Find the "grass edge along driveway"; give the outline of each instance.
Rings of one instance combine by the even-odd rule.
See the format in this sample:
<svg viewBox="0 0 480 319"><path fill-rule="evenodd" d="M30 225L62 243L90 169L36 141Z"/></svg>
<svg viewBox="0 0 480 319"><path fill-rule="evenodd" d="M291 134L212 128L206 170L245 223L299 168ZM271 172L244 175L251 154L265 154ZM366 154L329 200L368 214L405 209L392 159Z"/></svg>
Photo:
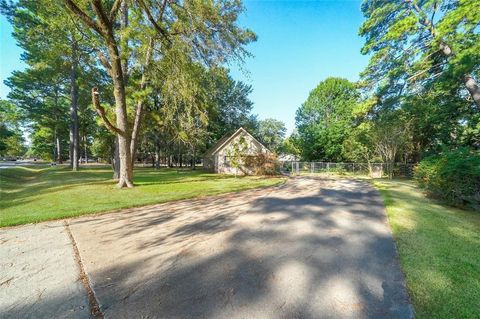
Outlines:
<svg viewBox="0 0 480 319"><path fill-rule="evenodd" d="M376 180L372 182L380 192L384 200L389 221L398 249L401 265L406 277L407 286L416 312L416 318L449 318L480 318L480 212L462 210L442 205L435 201L427 198L411 181L399 180Z"/></svg>
<svg viewBox="0 0 480 319"><path fill-rule="evenodd" d="M131 189L115 189L115 183L111 180L112 172L109 167L81 168L78 172L73 172L66 167L14 167L0 170L0 227L11 226L110 211L120 209L178 200L195 198L245 190L254 188L274 186L285 182L285 178L277 177L258 177L254 176L238 177L207 173L201 170L188 170L139 168L135 169L135 187Z"/></svg>

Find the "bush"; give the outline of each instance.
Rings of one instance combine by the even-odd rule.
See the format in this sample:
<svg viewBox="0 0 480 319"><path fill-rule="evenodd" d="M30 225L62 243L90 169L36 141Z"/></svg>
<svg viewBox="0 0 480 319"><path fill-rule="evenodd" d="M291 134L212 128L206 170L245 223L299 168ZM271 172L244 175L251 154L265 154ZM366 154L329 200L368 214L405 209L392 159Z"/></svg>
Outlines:
<svg viewBox="0 0 480 319"><path fill-rule="evenodd" d="M276 175L280 173L280 165L276 158L275 154L267 153L259 153L253 156L247 156L245 159L245 166L250 174L257 175Z"/></svg>
<svg viewBox="0 0 480 319"><path fill-rule="evenodd" d="M469 207L480 211L480 153L464 148L452 151L446 151L438 155L428 157L421 161L419 165L415 168L414 177L422 188L426 190L429 195L443 200L452 205L462 207Z"/></svg>

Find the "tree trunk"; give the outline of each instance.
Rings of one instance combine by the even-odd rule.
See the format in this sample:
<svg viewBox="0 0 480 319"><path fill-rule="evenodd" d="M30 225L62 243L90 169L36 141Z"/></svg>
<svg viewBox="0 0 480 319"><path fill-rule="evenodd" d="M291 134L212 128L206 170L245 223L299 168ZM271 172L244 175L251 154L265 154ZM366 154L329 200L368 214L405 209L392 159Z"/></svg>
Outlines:
<svg viewBox="0 0 480 319"><path fill-rule="evenodd" d="M473 77L469 74L468 74L464 76L464 82L465 86L473 99L476 105L478 111L480 112L480 88Z"/></svg>
<svg viewBox="0 0 480 319"><path fill-rule="evenodd" d="M108 52L109 62L100 50L97 52L100 61L107 71L113 83L113 90L115 101L116 126L110 121L105 111L100 102L98 88L92 88L92 101L95 108L109 130L115 133L118 139L118 144L120 168L118 188L133 187L133 170L130 146L131 140L131 134L128 122L127 112L126 93L125 88L128 75L126 71L126 63L122 66L122 61L119 50L119 47L115 33L114 27L118 10L114 10L109 13L105 11L102 5L102 1L91 1L90 5L98 19L95 20L91 18L77 6L73 0L64 0L66 6L91 29L98 33L104 39ZM126 17L128 9L127 0L122 3L116 2L114 8L118 9L117 4L122 4L122 9ZM124 26L129 21L124 21Z"/></svg>
<svg viewBox="0 0 480 319"><path fill-rule="evenodd" d="M477 111L480 112L480 89L476 81L471 74L464 74L463 77L463 83L473 100L476 106ZM440 49L444 56L448 58L453 54L452 50L449 45L445 43L441 43L440 45Z"/></svg>
<svg viewBox="0 0 480 319"><path fill-rule="evenodd" d="M131 146L130 146L132 158L132 163L134 162L135 158L138 137L140 132L140 126L143 115L144 99L143 97L138 100L136 108L135 117L133 125L131 141ZM140 87L140 91L146 90L147 84L147 78L146 69L150 62L151 56L153 49L153 39L150 39L149 44L148 50L146 56L145 64L143 67L141 80Z"/></svg>
<svg viewBox="0 0 480 319"><path fill-rule="evenodd" d="M84 159L85 163L88 163L88 142L87 137L88 136L84 135Z"/></svg>
<svg viewBox="0 0 480 319"><path fill-rule="evenodd" d="M118 49L118 47L112 32L112 33L107 40L108 51L111 63L110 75L114 85L114 93L116 108L116 126L118 129L117 135L120 167L119 176L119 181L117 185L119 188L128 187L133 187L133 169L130 145L131 140L129 126L128 128L127 108L125 87L128 80L128 72L127 68L128 64L127 60L122 62ZM128 9L127 0L122 1L122 24L124 28L128 25Z"/></svg>
<svg viewBox="0 0 480 319"><path fill-rule="evenodd" d="M129 22L128 11L128 1L126 0L122 0L121 6L120 9L120 20L121 28L124 29L128 26ZM127 56L125 56L122 65L122 72L124 77L125 85L128 85L129 80L128 67L128 60L129 60ZM122 33L121 40L121 41L126 43L123 43L124 47L128 47L128 36L127 38L123 38L123 34Z"/></svg>
<svg viewBox="0 0 480 319"><path fill-rule="evenodd" d="M133 187L133 171L131 154L130 149L130 133L128 125L126 98L125 89L121 67L121 61L116 46L111 45L109 51L112 62L112 66L111 73L114 84L114 94L116 106L116 126L120 132L117 132L120 167L118 187L120 188L127 187Z"/></svg>
<svg viewBox="0 0 480 319"><path fill-rule="evenodd" d="M118 138L119 137L115 136L115 141L114 154L113 161L112 161L114 173L113 174L113 179L115 180L119 180L120 172L120 164L119 149L119 145Z"/></svg>
<svg viewBox="0 0 480 319"><path fill-rule="evenodd" d="M61 146L60 139L58 135L58 128L57 126L59 122L58 112L60 112L59 109L58 105L59 105L58 101L59 95L58 91L58 87L56 87L55 90L55 98L54 96L55 110L56 114L54 116L55 121L54 128L54 149L55 147L54 156L54 161L58 162L60 164L62 163L61 150Z"/></svg>
<svg viewBox="0 0 480 319"><path fill-rule="evenodd" d="M160 150L158 145L156 145L155 150L155 168L158 169L160 168Z"/></svg>
<svg viewBox="0 0 480 319"><path fill-rule="evenodd" d="M55 127L54 131L53 142L53 150L52 148L53 155L53 162L56 162L57 160L58 155L57 154L57 131Z"/></svg>
<svg viewBox="0 0 480 319"><path fill-rule="evenodd" d="M72 46L72 64L70 72L70 83L71 87L70 96L71 96L70 113L71 120L70 127L70 165L73 171L77 171L79 162L79 132L78 109L78 95L77 72L77 63L78 65L77 56L77 44L73 39Z"/></svg>
<svg viewBox="0 0 480 319"><path fill-rule="evenodd" d="M132 166L133 164L134 166L135 161L137 142L140 129L140 125L142 118L143 114L143 101L138 101L137 103L136 112L131 139L130 149ZM144 88L143 82L140 89L143 90ZM142 83L143 81L143 75L142 77Z"/></svg>
<svg viewBox="0 0 480 319"><path fill-rule="evenodd" d="M56 143L56 152L57 156L56 161L60 164L62 163L61 150L61 144L60 139L56 133L55 135Z"/></svg>
<svg viewBox="0 0 480 319"><path fill-rule="evenodd" d="M70 164L70 168L72 168L73 162L72 157L73 159L73 131L70 124L69 137L69 154Z"/></svg>
<svg viewBox="0 0 480 319"><path fill-rule="evenodd" d="M117 185L119 188L128 187L133 187L133 168L131 160L130 149L130 137L127 135L118 134L119 147L120 167L119 181Z"/></svg>
<svg viewBox="0 0 480 319"><path fill-rule="evenodd" d="M192 165L192 169L195 170L196 170L196 151L195 147L193 147L193 151L192 154L193 152Z"/></svg>

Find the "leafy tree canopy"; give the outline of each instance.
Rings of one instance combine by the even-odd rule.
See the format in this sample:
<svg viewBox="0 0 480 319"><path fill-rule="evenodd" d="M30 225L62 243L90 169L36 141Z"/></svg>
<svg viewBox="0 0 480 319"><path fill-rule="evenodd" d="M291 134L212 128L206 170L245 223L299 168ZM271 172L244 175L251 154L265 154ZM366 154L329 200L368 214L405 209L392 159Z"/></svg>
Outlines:
<svg viewBox="0 0 480 319"><path fill-rule="evenodd" d="M20 109L17 108L15 104L5 100L0 100L0 155L15 156L20 156L25 154L26 150L25 142L21 128L23 119L23 115Z"/></svg>
<svg viewBox="0 0 480 319"><path fill-rule="evenodd" d="M353 114L354 109L359 97L355 84L341 78L328 78L323 81L310 93L308 98L297 111L296 116L296 123L299 136L301 140L302 157L307 160L315 160L338 161L343 160L342 151L342 144L351 126L354 119Z"/></svg>
<svg viewBox="0 0 480 319"><path fill-rule="evenodd" d="M258 123L258 128L255 135L259 140L262 143L271 151L275 152L279 152L285 137L286 131L285 124L281 121L275 119L271 119L260 120Z"/></svg>
<svg viewBox="0 0 480 319"><path fill-rule="evenodd" d="M365 0L361 6L366 20L360 28L360 34L367 39L361 53L372 55L369 64L362 77L364 86L376 90L377 95L381 97L384 106L398 105L406 95L431 89L432 83L439 82L445 83L442 88L436 87L436 92L444 98L454 95L468 101L470 107L480 111L480 91L478 84L480 65L480 35L478 31L480 20L480 13L477 0Z"/></svg>

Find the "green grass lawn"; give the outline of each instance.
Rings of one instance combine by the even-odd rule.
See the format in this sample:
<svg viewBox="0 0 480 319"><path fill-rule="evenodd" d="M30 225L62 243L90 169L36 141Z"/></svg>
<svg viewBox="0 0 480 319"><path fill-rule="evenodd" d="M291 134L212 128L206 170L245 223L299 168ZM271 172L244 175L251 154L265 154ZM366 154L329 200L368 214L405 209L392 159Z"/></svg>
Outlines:
<svg viewBox="0 0 480 319"><path fill-rule="evenodd" d="M389 221L398 247L402 268L405 274L410 295L418 318L449 318L480 318L480 212L465 211L441 205L432 200L426 198L422 193L412 182L399 180L378 180L373 183L380 191L386 204Z"/></svg>
<svg viewBox="0 0 480 319"><path fill-rule="evenodd" d="M0 169L0 227L9 226L108 211L117 209L211 195L279 184L284 182L284 178L240 177L227 176L207 173L200 171L165 169L156 170L147 168L136 168L134 180L136 187L129 189L115 189L115 183L111 180L112 172L110 168L83 168L75 173L65 167L55 167L33 168L17 167L15 168Z"/></svg>

